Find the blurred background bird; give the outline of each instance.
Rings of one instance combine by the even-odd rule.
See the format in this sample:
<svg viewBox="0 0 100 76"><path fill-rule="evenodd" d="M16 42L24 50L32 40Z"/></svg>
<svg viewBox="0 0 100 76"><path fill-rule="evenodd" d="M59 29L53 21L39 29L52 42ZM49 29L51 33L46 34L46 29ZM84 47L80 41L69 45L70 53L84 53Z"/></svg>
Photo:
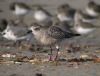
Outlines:
<svg viewBox="0 0 100 76"><path fill-rule="evenodd" d="M73 8L68 4L63 4L59 6L58 6L56 14L58 19L61 21L73 21L74 16L75 12L75 9Z"/></svg>
<svg viewBox="0 0 100 76"><path fill-rule="evenodd" d="M14 41L14 43L16 46L18 42L18 47L20 45L21 41L26 40L30 40L32 36L32 31L27 28L27 27L19 25L14 23L15 22L11 20L7 21L6 19L1 19L0 22L0 34L5 38L9 40Z"/></svg>
<svg viewBox="0 0 100 76"><path fill-rule="evenodd" d="M100 14L100 4L97 3L92 0L89 0L88 5L87 3L86 10L87 14L91 15L89 16L98 17Z"/></svg>
<svg viewBox="0 0 100 76"><path fill-rule="evenodd" d="M39 23L43 26L46 26L44 25L48 26L52 24L52 15L45 9L41 6L39 5L34 5L33 8L34 14L33 12L33 17L35 20L35 21Z"/></svg>
<svg viewBox="0 0 100 76"><path fill-rule="evenodd" d="M22 2L14 2L10 4L9 7L10 11L15 15L18 17L18 21L21 22L23 22L24 18L24 16L30 12L31 11L33 10L26 4Z"/></svg>
<svg viewBox="0 0 100 76"><path fill-rule="evenodd" d="M81 11L83 10L76 10L77 14L80 15L82 21L85 22L91 23L92 21L92 23L98 19L97 17L94 17L87 14L83 12Z"/></svg>
<svg viewBox="0 0 100 76"><path fill-rule="evenodd" d="M87 34L95 30L97 30L95 29L100 27L95 25L94 25L90 23L82 21L82 17L80 15L78 10L75 14L74 21L74 29L77 33L82 34Z"/></svg>

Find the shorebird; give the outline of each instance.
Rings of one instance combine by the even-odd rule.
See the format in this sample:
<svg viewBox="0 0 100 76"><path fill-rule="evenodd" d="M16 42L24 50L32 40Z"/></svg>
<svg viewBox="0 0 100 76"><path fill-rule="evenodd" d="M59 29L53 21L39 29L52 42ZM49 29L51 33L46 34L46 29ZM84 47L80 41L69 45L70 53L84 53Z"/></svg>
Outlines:
<svg viewBox="0 0 100 76"><path fill-rule="evenodd" d="M90 0L87 5L86 8L87 15L88 13L90 16L97 17L100 15L100 4L98 4L92 0Z"/></svg>
<svg viewBox="0 0 100 76"><path fill-rule="evenodd" d="M29 29L31 29L34 36L37 40L39 42L44 45L47 45L51 47L52 45L56 45L57 53L54 59L55 60L59 59L58 58L58 56L59 46L57 44L63 40L67 38L71 38L77 36L79 36L79 34L75 34L71 32L62 30L59 26L58 28L56 24L55 26L55 24L47 28L48 27L44 27L36 23L32 24L32 27ZM51 50L51 54L49 58L49 60L53 60L52 57L52 47Z"/></svg>
<svg viewBox="0 0 100 76"><path fill-rule="evenodd" d="M87 22L90 23L96 20L97 18L98 17L94 17L82 12L81 10L76 10L76 11L80 18L83 22Z"/></svg>
<svg viewBox="0 0 100 76"><path fill-rule="evenodd" d="M27 28L28 27L21 26L17 24L14 24L14 22L10 20L10 21L5 20L7 19L1 19L0 22L0 34L5 38L9 40L15 41L14 42L14 43L18 42L19 43L23 40L29 40L32 36L32 31Z"/></svg>
<svg viewBox="0 0 100 76"><path fill-rule="evenodd" d="M74 29L78 34L87 34L93 31L100 26L96 26L92 24L87 22L83 22L79 13L79 11L78 11L75 13L74 22L75 20Z"/></svg>
<svg viewBox="0 0 100 76"><path fill-rule="evenodd" d="M27 4L20 2L14 2L10 4L9 8L12 13L17 16L18 16L19 20L22 21L23 21L25 15L31 11L31 9Z"/></svg>
<svg viewBox="0 0 100 76"><path fill-rule="evenodd" d="M35 22L46 24L51 23L52 19L52 15L45 9L42 7L38 5L37 5L33 7L33 13L34 11L33 16L33 18L37 21Z"/></svg>
<svg viewBox="0 0 100 76"><path fill-rule="evenodd" d="M74 17L75 11L75 9L70 7L68 4L64 4L60 5L57 9L57 13L56 11L57 18L61 21L72 21Z"/></svg>

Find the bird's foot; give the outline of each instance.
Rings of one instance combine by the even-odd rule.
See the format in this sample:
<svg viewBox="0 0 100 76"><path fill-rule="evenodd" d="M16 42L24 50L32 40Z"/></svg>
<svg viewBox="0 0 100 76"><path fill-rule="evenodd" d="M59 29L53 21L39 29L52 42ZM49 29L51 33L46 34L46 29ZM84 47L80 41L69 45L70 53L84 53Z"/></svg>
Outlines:
<svg viewBox="0 0 100 76"><path fill-rule="evenodd" d="M53 61L52 56L53 55L49 55L49 61Z"/></svg>

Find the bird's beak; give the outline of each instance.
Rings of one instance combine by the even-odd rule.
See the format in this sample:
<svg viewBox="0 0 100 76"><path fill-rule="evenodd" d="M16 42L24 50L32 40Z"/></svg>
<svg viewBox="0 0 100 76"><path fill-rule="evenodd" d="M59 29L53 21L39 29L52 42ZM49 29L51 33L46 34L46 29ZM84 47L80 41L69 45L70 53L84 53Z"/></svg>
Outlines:
<svg viewBox="0 0 100 76"><path fill-rule="evenodd" d="M28 33L32 33L32 30L28 30L27 34Z"/></svg>

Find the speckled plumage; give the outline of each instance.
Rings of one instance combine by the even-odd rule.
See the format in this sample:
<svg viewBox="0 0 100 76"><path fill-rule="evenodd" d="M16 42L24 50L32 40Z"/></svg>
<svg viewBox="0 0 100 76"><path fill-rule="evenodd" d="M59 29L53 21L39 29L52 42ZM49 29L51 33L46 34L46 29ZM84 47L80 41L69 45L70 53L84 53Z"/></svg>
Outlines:
<svg viewBox="0 0 100 76"><path fill-rule="evenodd" d="M43 27L40 25L35 25L34 27L34 24L31 28L32 32L33 32L34 36L37 40L38 41L42 44L47 45L55 44L56 43L66 38L71 38L75 36L79 36L78 35L68 31L68 32L63 30L60 28L54 25L55 26L51 26L47 28Z"/></svg>

